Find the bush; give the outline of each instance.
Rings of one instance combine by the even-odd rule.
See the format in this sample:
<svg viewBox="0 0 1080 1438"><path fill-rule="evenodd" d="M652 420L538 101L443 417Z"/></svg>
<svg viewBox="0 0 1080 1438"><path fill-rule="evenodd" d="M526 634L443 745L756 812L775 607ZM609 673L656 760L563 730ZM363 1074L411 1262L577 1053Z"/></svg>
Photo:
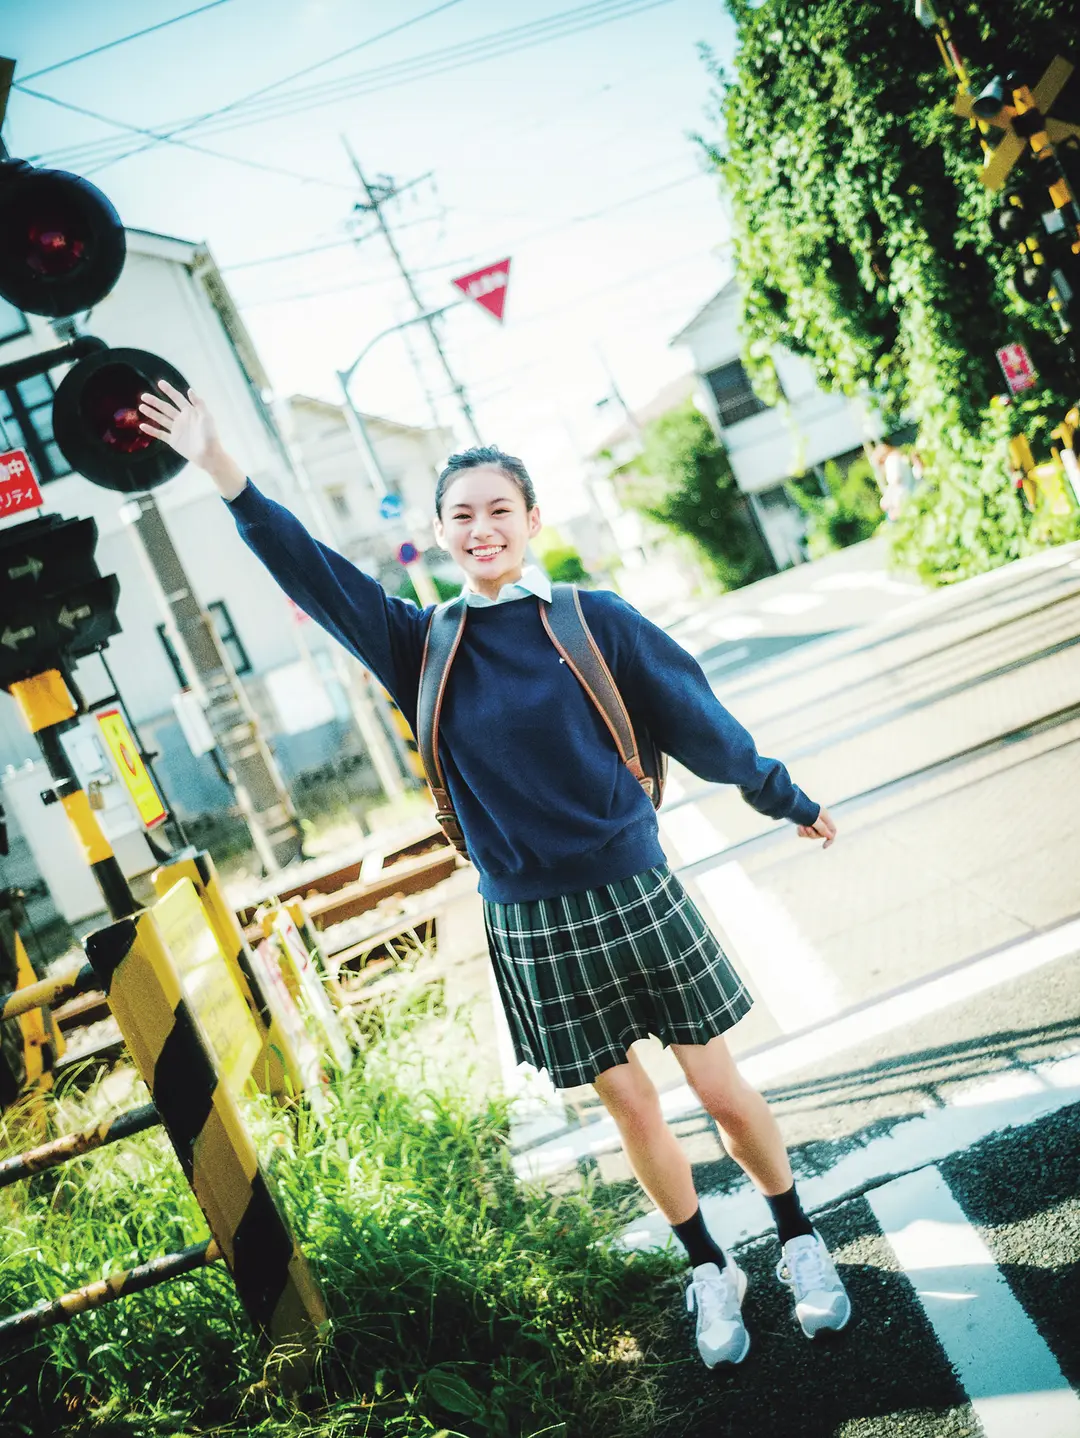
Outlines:
<svg viewBox="0 0 1080 1438"><path fill-rule="evenodd" d="M831 460L823 467L828 496L808 494L796 483L787 488L807 516L807 547L811 559L868 539L879 529L884 519L880 504L881 493L869 461L860 457L843 471Z"/></svg>
<svg viewBox="0 0 1080 1438"><path fill-rule="evenodd" d="M653 1431L652 1378L644 1354L669 1321L662 1298L678 1261L659 1253L627 1254L611 1242L630 1213L604 1191L556 1195L516 1181L507 1144L507 1105L501 1097L475 1103L466 1098L463 1072L436 1041L439 1019L414 1003L372 1029L357 1067L335 1087L326 1128L264 1108L256 1116L274 1154L273 1173L304 1249L323 1286L332 1320L332 1335L312 1388L291 1404L258 1390L263 1358L221 1265L54 1326L6 1357L2 1385L7 1432L41 1436L70 1424L87 1434L109 1419L131 1438L167 1433L256 1434L271 1438L335 1438L346 1433L403 1438L440 1433L491 1438L577 1438ZM193 1243L205 1232L204 1220L162 1135L150 1134L0 1193L0 1312L8 1313L145 1257ZM70 1129L80 1121L68 1106L58 1119Z"/></svg>

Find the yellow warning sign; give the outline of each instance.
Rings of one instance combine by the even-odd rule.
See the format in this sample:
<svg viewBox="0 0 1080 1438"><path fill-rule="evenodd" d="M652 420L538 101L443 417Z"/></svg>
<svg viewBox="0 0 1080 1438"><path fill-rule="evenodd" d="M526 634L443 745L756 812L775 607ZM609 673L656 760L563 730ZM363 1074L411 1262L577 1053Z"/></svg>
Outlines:
<svg viewBox="0 0 1080 1438"><path fill-rule="evenodd" d="M238 1096L244 1090L263 1043L240 988L229 967L191 879L182 879L152 906L154 917L179 973L185 996L203 1025L229 1089Z"/></svg>
<svg viewBox="0 0 1080 1438"><path fill-rule="evenodd" d="M165 820L167 812L155 788L133 738L119 709L109 709L98 713L97 718L105 742L114 759L118 771L146 827L151 829Z"/></svg>

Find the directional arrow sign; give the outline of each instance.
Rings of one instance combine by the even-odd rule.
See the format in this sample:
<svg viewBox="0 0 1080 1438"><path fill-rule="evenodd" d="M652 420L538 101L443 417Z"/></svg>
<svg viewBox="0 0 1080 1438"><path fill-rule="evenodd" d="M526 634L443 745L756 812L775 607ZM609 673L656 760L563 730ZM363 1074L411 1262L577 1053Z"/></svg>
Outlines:
<svg viewBox="0 0 1080 1438"><path fill-rule="evenodd" d="M0 638L0 643L16 652L21 644L36 637L37 631L34 626L28 626L18 629L6 628Z"/></svg>
<svg viewBox="0 0 1080 1438"><path fill-rule="evenodd" d="M35 581L38 580L44 568L42 561L33 556L29 556L20 564L8 567L7 572L8 578L13 581L23 578L29 578Z"/></svg>
<svg viewBox="0 0 1080 1438"><path fill-rule="evenodd" d="M96 523L91 519L66 520L51 515L0 531L0 589L5 605L26 602L33 603L39 596L93 580L98 574L94 553L97 537Z"/></svg>
<svg viewBox="0 0 1080 1438"><path fill-rule="evenodd" d="M77 657L90 653L108 642L109 638L121 631L115 615L119 594L119 582L116 576L104 576L76 589L69 589L44 601L45 614L55 627L57 643L61 653L68 657Z"/></svg>

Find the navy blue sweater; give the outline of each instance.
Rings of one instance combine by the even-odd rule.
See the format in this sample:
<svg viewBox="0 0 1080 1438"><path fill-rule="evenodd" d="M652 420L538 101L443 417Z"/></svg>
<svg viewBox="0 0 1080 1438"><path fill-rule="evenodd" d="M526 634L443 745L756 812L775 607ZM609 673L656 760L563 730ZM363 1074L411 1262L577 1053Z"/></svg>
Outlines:
<svg viewBox="0 0 1080 1438"><path fill-rule="evenodd" d="M452 668L440 721L440 759L484 897L502 903L553 897L613 882L665 863L651 801L621 761L604 722L542 629L538 600L522 599L469 610L466 631ZM610 591L582 591L584 614L632 715L643 720L664 751L707 781L737 785L748 803L768 817L810 825L820 809L793 784L782 762L760 757L750 735L716 699L696 659L624 600ZM414 727L424 639L431 611L387 594L378 582L309 535L297 518L250 483L230 505L241 535L289 597L377 675Z"/></svg>

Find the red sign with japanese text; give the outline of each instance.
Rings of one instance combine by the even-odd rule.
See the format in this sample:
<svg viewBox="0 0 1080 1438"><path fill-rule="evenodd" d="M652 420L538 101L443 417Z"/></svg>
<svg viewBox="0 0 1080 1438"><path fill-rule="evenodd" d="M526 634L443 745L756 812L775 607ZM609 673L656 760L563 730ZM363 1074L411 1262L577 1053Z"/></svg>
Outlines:
<svg viewBox="0 0 1080 1438"><path fill-rule="evenodd" d="M43 507L43 501L38 484L26 453L20 450L0 454L0 519L24 510Z"/></svg>
<svg viewBox="0 0 1080 1438"><path fill-rule="evenodd" d="M484 308L501 322L503 318L511 259L507 258L452 281L466 295Z"/></svg>
<svg viewBox="0 0 1080 1438"><path fill-rule="evenodd" d="M997 349L996 354L1011 394L1016 394L1035 386L1037 382L1037 374L1025 347L1021 344L1017 343Z"/></svg>

